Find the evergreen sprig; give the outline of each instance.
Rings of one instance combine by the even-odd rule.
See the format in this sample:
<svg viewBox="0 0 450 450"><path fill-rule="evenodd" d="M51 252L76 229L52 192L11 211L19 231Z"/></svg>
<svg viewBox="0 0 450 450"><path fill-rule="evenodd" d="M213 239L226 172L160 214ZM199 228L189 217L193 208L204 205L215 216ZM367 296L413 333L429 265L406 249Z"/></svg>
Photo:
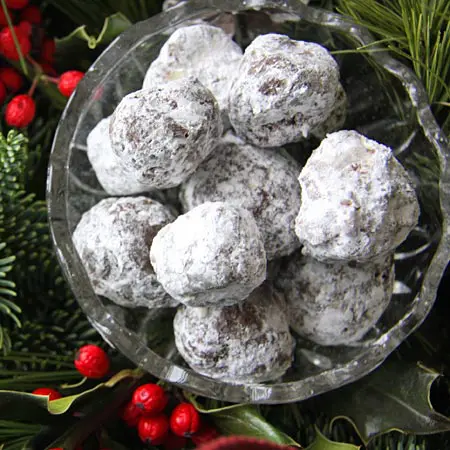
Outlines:
<svg viewBox="0 0 450 450"><path fill-rule="evenodd" d="M11 344L10 336L7 328L3 326L5 319L10 319L15 322L17 326L21 325L18 315L21 311L20 307L10 299L16 297L15 287L15 283L7 279L7 275L12 269L12 264L15 260L15 256L10 256L8 257L4 257L0 259L0 349L9 347ZM0 243L0 252L3 253L7 243Z"/></svg>
<svg viewBox="0 0 450 450"><path fill-rule="evenodd" d="M72 354L74 350L88 340L98 340L97 335L78 306L62 274L53 249L48 224L45 200L36 200L36 194L27 192L30 182L35 176L34 172L39 166L36 162L40 156L39 147L29 152L27 137L12 129L6 137L0 133L0 242L5 243L0 248L0 269L11 277L7 280L0 275L0 296L0 314L0 347L5 351L12 350L26 352L36 351L48 354ZM22 321L22 327L18 330L19 316ZM16 367L25 368L19 361Z"/></svg>
<svg viewBox="0 0 450 450"><path fill-rule="evenodd" d="M423 82L436 115L440 120L445 131L450 133L450 2L445 0L337 0L337 12L350 16L353 20L369 29L378 39L378 43L383 45L398 58L405 60L412 66L418 76ZM361 51L368 50L362 47Z"/></svg>

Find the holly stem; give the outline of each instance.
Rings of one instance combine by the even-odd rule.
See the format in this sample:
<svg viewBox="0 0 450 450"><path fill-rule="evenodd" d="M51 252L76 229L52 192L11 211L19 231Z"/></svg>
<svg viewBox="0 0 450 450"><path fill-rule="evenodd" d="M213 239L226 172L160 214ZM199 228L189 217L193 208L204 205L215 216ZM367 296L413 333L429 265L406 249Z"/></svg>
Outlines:
<svg viewBox="0 0 450 450"><path fill-rule="evenodd" d="M47 81L52 83L57 84L59 83L59 78L46 75L43 75L42 78Z"/></svg>
<svg viewBox="0 0 450 450"><path fill-rule="evenodd" d="M26 58L34 67L38 72L43 72L42 66L31 56L28 54L26 57Z"/></svg>
<svg viewBox="0 0 450 450"><path fill-rule="evenodd" d="M32 97L33 96L39 81L41 77L40 75L36 75L33 80L32 84L28 92L28 96Z"/></svg>

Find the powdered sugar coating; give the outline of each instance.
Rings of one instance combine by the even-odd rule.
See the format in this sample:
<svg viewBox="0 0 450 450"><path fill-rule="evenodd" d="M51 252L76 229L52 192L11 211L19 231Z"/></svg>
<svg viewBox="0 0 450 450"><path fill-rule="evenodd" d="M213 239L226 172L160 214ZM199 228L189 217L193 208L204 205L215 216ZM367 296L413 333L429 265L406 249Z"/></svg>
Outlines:
<svg viewBox="0 0 450 450"><path fill-rule="evenodd" d="M242 57L242 50L221 28L205 24L197 24L180 28L175 31L163 46L157 59L152 62L145 77L143 87L147 88L166 83L172 80L192 76L201 81L214 95L223 114L228 111L228 98L230 87Z"/></svg>
<svg viewBox="0 0 450 450"><path fill-rule="evenodd" d="M270 288L264 285L253 292L246 301L237 305L220 308L211 307L203 308L180 307L174 320L175 343L179 352L192 369L203 375L231 383L251 383L273 380L283 375L291 365L294 343L289 331L288 323L283 302Z"/></svg>
<svg viewBox="0 0 450 450"><path fill-rule="evenodd" d="M300 190L297 178L301 169L297 162L281 149L262 149L244 143L228 134L220 143L214 152L181 187L180 200L186 211L208 201L224 201L243 207L252 212L262 235L267 256L269 260L291 253L300 246L294 227L295 218L300 208L301 200Z"/></svg>
<svg viewBox="0 0 450 450"><path fill-rule="evenodd" d="M148 187L138 182L132 173L128 172L119 158L113 153L109 133L110 116L100 121L93 129L87 137L87 155L99 182L107 193L114 196L129 195L150 191Z"/></svg>
<svg viewBox="0 0 450 450"><path fill-rule="evenodd" d="M242 301L258 286L266 279L266 257L261 236L254 219L250 213L244 209L224 202L207 202L179 217L172 223L161 229L154 239L151 247L150 258L159 282L172 297L189 306L203 306L211 304L218 306L230 305Z"/></svg>
<svg viewBox="0 0 450 450"><path fill-rule="evenodd" d="M302 191L302 201L295 227L297 235L304 246L304 252L320 260L367 261L392 251L404 240L417 223L419 214L419 204L413 187L406 171L396 159L389 148L365 137L355 131L340 131L328 135L310 157L299 177Z"/></svg>
<svg viewBox="0 0 450 450"><path fill-rule="evenodd" d="M323 47L315 43L293 40L286 36L275 34L268 34L257 37L246 49L235 80L230 90L229 103L229 116L232 125L238 135L257 146L266 147L276 147L308 137L310 131L326 121L335 105L340 88L338 65L329 52Z"/></svg>
<svg viewBox="0 0 450 450"><path fill-rule="evenodd" d="M149 253L152 239L161 228L175 219L168 209L158 202L145 197L125 197L123 198L109 198L101 201L83 215L73 234L73 241L97 294L104 296L121 306L132 307L144 306L150 308L169 307L179 304L167 294L158 281L149 260Z"/></svg>
<svg viewBox="0 0 450 450"><path fill-rule="evenodd" d="M186 78L132 93L126 96L117 107L111 119L110 132L113 151L122 161L127 170L133 173L139 182L155 189L174 187L184 181L213 150L215 142L222 133L222 126L218 106L211 92L198 81L192 78Z"/></svg>
<svg viewBox="0 0 450 450"><path fill-rule="evenodd" d="M282 269L277 280L277 286L283 291L288 307L288 315L291 327L300 335L318 344L328 346L349 344L361 339L379 319L389 304L392 295L394 283L394 266L392 257L383 258L374 262L356 266L345 263L322 263L310 257L304 257L297 251Z"/></svg>

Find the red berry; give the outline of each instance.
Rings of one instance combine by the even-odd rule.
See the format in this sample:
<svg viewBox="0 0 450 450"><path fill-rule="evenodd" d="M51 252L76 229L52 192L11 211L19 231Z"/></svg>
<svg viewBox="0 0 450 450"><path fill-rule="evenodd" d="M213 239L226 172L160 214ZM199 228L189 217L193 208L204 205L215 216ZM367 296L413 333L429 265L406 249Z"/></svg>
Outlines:
<svg viewBox="0 0 450 450"><path fill-rule="evenodd" d="M84 76L83 72L72 70L74 71L68 71L62 74L59 81L58 86L59 91L66 97L70 97L75 90L78 84Z"/></svg>
<svg viewBox="0 0 450 450"><path fill-rule="evenodd" d="M201 421L199 413L191 403L181 403L176 406L171 415L170 420L170 425L172 432L179 436L190 437L200 429Z"/></svg>
<svg viewBox="0 0 450 450"><path fill-rule="evenodd" d="M3 68L0 68L0 80L5 86L8 90L14 93L21 89L23 85L23 79L20 73L15 69L11 67L7 67Z"/></svg>
<svg viewBox="0 0 450 450"><path fill-rule="evenodd" d="M41 51L41 56L44 61L51 63L53 63L54 59L54 52L55 54L56 47L54 39L50 38L45 38L43 41Z"/></svg>
<svg viewBox="0 0 450 450"><path fill-rule="evenodd" d="M218 431L212 426L208 424L204 424L197 433L193 434L191 438L193 442L196 446L198 446L202 444L207 443L217 438L219 435Z"/></svg>
<svg viewBox="0 0 450 450"><path fill-rule="evenodd" d="M27 6L29 1L30 0L6 0L6 4L8 8L15 9L21 9Z"/></svg>
<svg viewBox="0 0 450 450"><path fill-rule="evenodd" d="M139 386L134 392L132 399L133 404L143 411L143 413L148 414L157 414L163 411L168 402L168 398L163 388L156 384L150 383Z"/></svg>
<svg viewBox="0 0 450 450"><path fill-rule="evenodd" d="M33 391L32 394L37 395L44 396L48 396L49 401L56 400L62 398L62 395L56 390L49 388L38 388Z"/></svg>
<svg viewBox="0 0 450 450"><path fill-rule="evenodd" d="M27 21L22 21L17 25L16 29L17 27L21 33L28 37L31 35L32 31L33 28L31 23Z"/></svg>
<svg viewBox="0 0 450 450"><path fill-rule="evenodd" d="M187 440L185 437L181 437L176 435L172 433L169 433L163 444L164 449L167 450L179 450L184 449L187 445Z"/></svg>
<svg viewBox="0 0 450 450"><path fill-rule="evenodd" d="M0 82L0 105L3 104L7 96L7 93L6 88L3 82L1 80Z"/></svg>
<svg viewBox="0 0 450 450"><path fill-rule="evenodd" d="M126 422L129 427L136 427L142 414L142 410L135 405L130 401L123 409L121 413L121 418Z"/></svg>
<svg viewBox="0 0 450 450"><path fill-rule="evenodd" d="M16 48L11 30L6 27L0 32L0 53L7 58L11 60L15 61L19 60L19 54ZM14 30L23 55L24 56L28 55L31 49L31 45L30 41L28 37L21 29L22 28L15 26Z"/></svg>
<svg viewBox="0 0 450 450"><path fill-rule="evenodd" d="M81 347L77 352L74 363L77 370L84 376L88 378L103 378L108 373L110 365L109 357L104 350L97 346L92 344Z"/></svg>
<svg viewBox="0 0 450 450"><path fill-rule="evenodd" d="M34 100L29 96L25 94L15 96L8 104L6 108L5 115L5 119L7 124L12 127L22 128L27 126L31 123L35 116L36 107Z"/></svg>
<svg viewBox="0 0 450 450"><path fill-rule="evenodd" d="M8 26L8 22L6 16L6 15L2 7L0 5L0 26ZM14 20L12 13L9 10L8 12L12 21Z"/></svg>
<svg viewBox="0 0 450 450"><path fill-rule="evenodd" d="M42 15L40 10L37 6L33 5L30 5L27 7L21 12L20 16L20 20L30 22L28 23L39 25L42 21Z"/></svg>
<svg viewBox="0 0 450 450"><path fill-rule="evenodd" d="M159 445L163 443L167 436L169 431L169 422L167 416L163 414L159 414L159 415L151 417L141 417L138 424L138 433L141 440L145 443L153 445Z"/></svg>

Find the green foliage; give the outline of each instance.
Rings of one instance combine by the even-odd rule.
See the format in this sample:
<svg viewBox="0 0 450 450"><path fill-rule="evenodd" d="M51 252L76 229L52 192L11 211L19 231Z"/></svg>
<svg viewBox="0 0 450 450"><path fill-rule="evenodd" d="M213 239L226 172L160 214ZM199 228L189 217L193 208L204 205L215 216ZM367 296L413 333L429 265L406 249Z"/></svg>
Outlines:
<svg viewBox="0 0 450 450"><path fill-rule="evenodd" d="M7 329L2 326L6 318L13 320L17 326L20 326L20 322L18 318L17 314L21 312L20 308L10 299L16 296L15 287L15 283L7 279L7 273L12 270L12 263L16 260L14 256L0 258L0 348L9 347L10 345L10 337ZM6 243L0 243L0 252L3 252L6 246Z"/></svg>
<svg viewBox="0 0 450 450"><path fill-rule="evenodd" d="M119 408L129 397L137 382L142 378L143 374L140 370L122 370L105 382L92 385L87 382L72 386L63 386L58 388L63 395L61 399L49 401L47 397L34 395L23 391L33 389L37 381L52 385L61 381L62 377L55 373L34 373L10 378L12 385L9 390L0 390L0 444L5 444L5 449L13 449L19 439L25 448L32 448L31 441L41 438L42 443L33 448L59 447L72 448L84 441L95 430L99 430L106 421L116 415ZM68 372L60 372L69 380L74 371ZM3 384L0 371L0 389ZM21 390L11 390L16 387L21 387Z"/></svg>
<svg viewBox="0 0 450 450"><path fill-rule="evenodd" d="M70 354L78 346L90 339L98 339L90 324L80 310L63 277L54 253L49 231L45 201L36 199L35 194L31 194L26 191L40 165L40 146L30 152L28 146L28 138L12 129L6 137L0 133L0 238L1 264L0 291L0 325L1 347L6 351L12 348L17 351L46 352L50 354ZM18 315L22 309L23 326L19 331L16 326L20 325ZM17 293L14 304L10 298ZM10 279L4 279L7 272Z"/></svg>
<svg viewBox="0 0 450 450"><path fill-rule="evenodd" d="M349 16L358 23L364 25L379 39L379 43L385 45L396 57L409 61L418 76L423 82L436 114L441 121L446 132L450 132L450 2L446 0L337 0L337 7L338 11Z"/></svg>
<svg viewBox="0 0 450 450"><path fill-rule="evenodd" d="M319 429L316 428L316 437L314 441L308 446L306 450L357 450L361 447L346 443L332 441L327 438L321 433Z"/></svg>
<svg viewBox="0 0 450 450"><path fill-rule="evenodd" d="M430 387L439 376L437 372L417 364L391 360L369 375L357 382L321 396L318 402L319 408L334 420L345 419L352 424L363 442L367 444L373 437L396 430L407 433L422 434L430 434L450 431L450 420L433 409L430 400Z"/></svg>

